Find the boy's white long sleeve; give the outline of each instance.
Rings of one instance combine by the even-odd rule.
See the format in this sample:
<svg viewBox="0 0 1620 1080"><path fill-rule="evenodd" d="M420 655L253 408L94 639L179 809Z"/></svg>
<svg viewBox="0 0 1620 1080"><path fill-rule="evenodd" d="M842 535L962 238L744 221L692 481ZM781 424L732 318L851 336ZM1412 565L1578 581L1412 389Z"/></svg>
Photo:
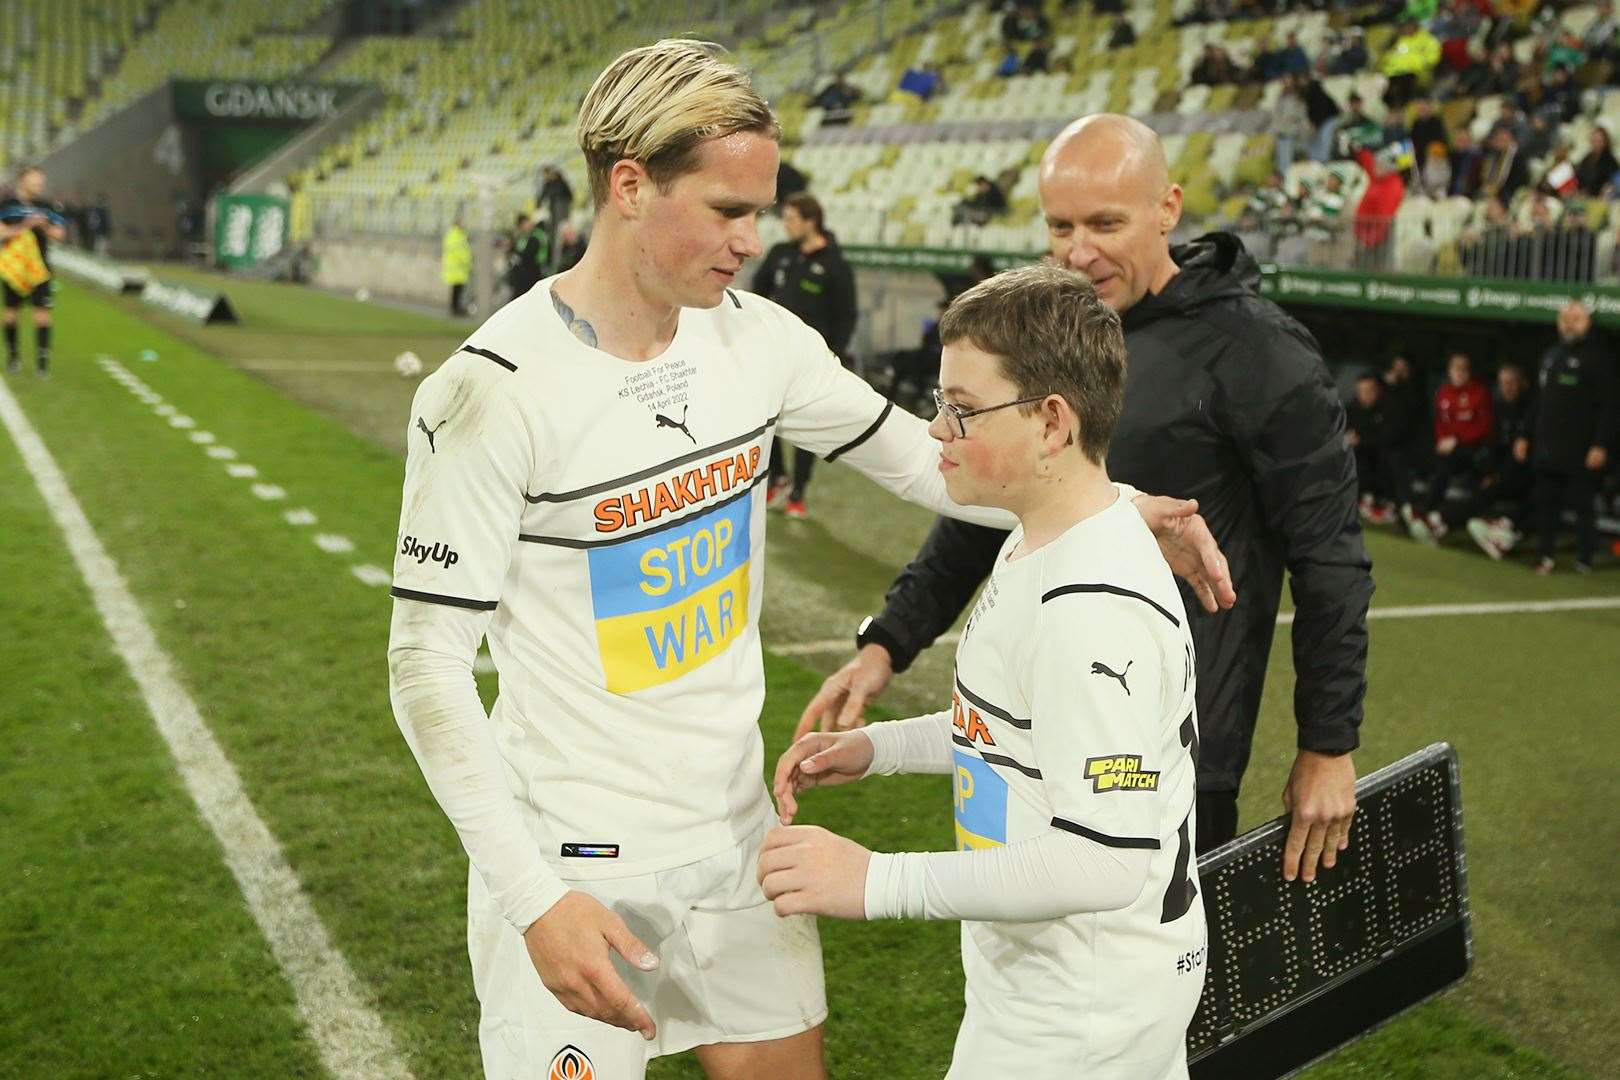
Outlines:
<svg viewBox="0 0 1620 1080"><path fill-rule="evenodd" d="M1056 831L996 848L948 852L872 853L865 886L866 917L1026 922L1125 908L1137 899L1148 879L1151 850L1111 848L1079 835Z"/></svg>
<svg viewBox="0 0 1620 1080"><path fill-rule="evenodd" d="M900 773L951 774L954 764L951 737L951 715L949 710L904 720L870 724L860 730L871 740L874 752L872 762L864 775L892 775Z"/></svg>

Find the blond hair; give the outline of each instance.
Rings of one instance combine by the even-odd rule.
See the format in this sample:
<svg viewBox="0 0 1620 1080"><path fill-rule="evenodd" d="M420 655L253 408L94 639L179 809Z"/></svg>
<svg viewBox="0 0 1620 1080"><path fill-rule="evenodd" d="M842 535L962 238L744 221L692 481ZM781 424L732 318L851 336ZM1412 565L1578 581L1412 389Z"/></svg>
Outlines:
<svg viewBox="0 0 1620 1080"><path fill-rule="evenodd" d="M955 298L939 320L941 345L962 341L999 358L1003 374L1016 387L1019 398L1053 394L1063 397L1078 419L1080 449L1093 463L1102 464L1122 408L1127 354L1119 315L1099 298L1085 276L1050 264L1037 264L1003 272L982 282Z"/></svg>
<svg viewBox="0 0 1620 1080"><path fill-rule="evenodd" d="M724 50L716 44L688 39L667 39L623 53L598 76L582 102L575 131L585 159L595 207L606 203L610 171L619 160L629 159L641 163L662 191L678 177L694 169L702 142L744 131L760 132L775 140L781 132L768 104L759 95L744 71L718 58Z"/></svg>

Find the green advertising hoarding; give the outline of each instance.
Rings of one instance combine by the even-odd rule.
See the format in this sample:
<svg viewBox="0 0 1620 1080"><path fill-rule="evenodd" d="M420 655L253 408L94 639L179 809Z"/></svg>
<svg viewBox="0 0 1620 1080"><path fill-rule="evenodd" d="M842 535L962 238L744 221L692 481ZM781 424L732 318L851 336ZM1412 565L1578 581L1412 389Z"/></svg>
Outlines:
<svg viewBox="0 0 1620 1080"><path fill-rule="evenodd" d="M1268 264L1261 267L1260 293L1280 303L1315 305L1401 314L1550 323L1569 300L1580 300L1600 324L1620 325L1620 284L1528 281L1494 278L1478 279L1284 267ZM975 257L984 257L996 271L1038 260L1041 254L953 249L848 245L842 249L850 264L862 269L926 272L949 275L965 273Z"/></svg>
<svg viewBox="0 0 1620 1080"><path fill-rule="evenodd" d="M1406 314L1551 323L1561 308L1571 300L1580 300L1600 323L1620 325L1620 286L1609 284L1528 281L1488 278L1458 278L1290 268L1265 266L1262 273L1261 293L1281 303L1298 303Z"/></svg>
<svg viewBox="0 0 1620 1080"><path fill-rule="evenodd" d="M287 200L271 195L220 195L215 201L214 254L216 265L226 269L237 270L252 267L276 257L287 246L289 220Z"/></svg>

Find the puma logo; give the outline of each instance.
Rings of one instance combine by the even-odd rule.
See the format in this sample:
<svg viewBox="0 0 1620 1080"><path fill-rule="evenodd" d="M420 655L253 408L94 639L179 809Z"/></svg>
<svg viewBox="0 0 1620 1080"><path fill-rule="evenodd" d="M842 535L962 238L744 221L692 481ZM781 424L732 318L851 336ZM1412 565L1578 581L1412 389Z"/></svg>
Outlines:
<svg viewBox="0 0 1620 1080"><path fill-rule="evenodd" d="M676 421L663 415L655 413L655 420L658 428L666 428L677 429L684 433L697 446L697 441L688 428L685 422L689 408L689 404L684 407L681 421Z"/></svg>
<svg viewBox="0 0 1620 1080"><path fill-rule="evenodd" d="M1130 693L1126 680L1126 675L1133 664L1134 660L1128 662L1123 672L1115 672L1100 662L1093 662L1090 673L1096 675L1104 675L1117 680L1129 697Z"/></svg>
<svg viewBox="0 0 1620 1080"><path fill-rule="evenodd" d="M442 421L432 429L428 428L423 418L419 417L417 423L418 428L427 436L430 446L430 452L436 453L436 448L434 442L436 433L448 420Z"/></svg>

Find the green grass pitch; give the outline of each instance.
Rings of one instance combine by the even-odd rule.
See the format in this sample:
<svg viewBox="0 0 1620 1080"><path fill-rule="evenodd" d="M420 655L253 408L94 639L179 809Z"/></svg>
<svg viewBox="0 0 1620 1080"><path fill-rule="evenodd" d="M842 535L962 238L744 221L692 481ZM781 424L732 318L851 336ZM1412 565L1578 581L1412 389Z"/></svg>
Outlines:
<svg viewBox="0 0 1620 1080"><path fill-rule="evenodd" d="M341 950L421 1078L477 1076L476 1015L464 944L465 858L421 779L389 712L384 667L389 598L348 571L352 563L391 565L410 384L390 372L393 354L411 347L433 366L466 332L457 325L285 287L230 282L243 326L197 329L72 285L60 291L55 377L7 382L47 444ZM7 736L0 777L0 1077L314 1077L324 1075L281 974L197 813L11 440L0 436L0 728ZM1613 999L1620 947L1612 853L1620 842L1610 764L1620 753L1620 610L1375 621L1362 773L1443 737L1459 748L1478 963L1464 985L1309 1070L1312 1080L1378 1077L1459 1079L1614 1077L1620 1046ZM833 1076L933 1078L943 1073L962 1006L954 925L824 923ZM764 632L767 645L848 637L928 524L842 467L827 467L812 486L810 521L772 519ZM1458 545L1431 552L1382 533L1371 537L1380 606L1620 595L1620 571L1536 579L1523 564L1495 564ZM805 817L884 849L949 845L950 797L944 780L913 776L810 795ZM1273 817L1291 756L1291 665L1286 628L1280 632L1242 808L1245 827ZM288 493L268 502L107 376L94 359L110 354ZM766 763L775 762L803 702L846 654L832 651L797 661L767 657ZM948 649L937 648L894 685L885 703L900 714L934 707L947 681ZM354 552L334 555L310 542L316 530L350 538ZM689 1058L656 1063L658 1079L701 1075ZM318 527L292 527L282 516L293 505L315 511Z"/></svg>

